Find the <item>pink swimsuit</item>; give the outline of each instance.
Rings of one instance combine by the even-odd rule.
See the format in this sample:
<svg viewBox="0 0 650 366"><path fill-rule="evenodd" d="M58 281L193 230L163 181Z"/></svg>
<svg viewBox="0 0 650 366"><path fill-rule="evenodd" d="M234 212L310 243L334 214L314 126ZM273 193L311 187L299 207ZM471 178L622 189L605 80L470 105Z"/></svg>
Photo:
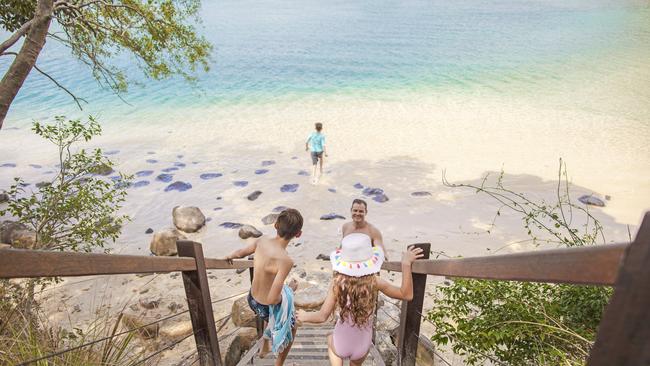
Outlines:
<svg viewBox="0 0 650 366"><path fill-rule="evenodd" d="M338 320L334 328L333 335L333 345L337 355L343 359L358 360L365 356L369 350L372 342L372 337L373 321L371 317L365 325L361 327L356 326L351 320L342 321L342 319Z"/></svg>

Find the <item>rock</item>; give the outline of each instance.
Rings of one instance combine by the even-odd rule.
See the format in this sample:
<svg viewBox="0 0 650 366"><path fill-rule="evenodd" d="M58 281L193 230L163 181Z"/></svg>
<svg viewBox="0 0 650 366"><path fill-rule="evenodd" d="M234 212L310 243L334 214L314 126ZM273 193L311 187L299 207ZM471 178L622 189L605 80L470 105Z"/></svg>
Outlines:
<svg viewBox="0 0 650 366"><path fill-rule="evenodd" d="M261 165L263 166L267 166L274 165L276 162L272 160L265 160L267 161L262 161Z"/></svg>
<svg viewBox="0 0 650 366"><path fill-rule="evenodd" d="M6 192L0 192L0 203L4 203L9 201L10 197Z"/></svg>
<svg viewBox="0 0 650 366"><path fill-rule="evenodd" d="M181 162L175 162L174 165L176 167L182 168L186 167L186 164Z"/></svg>
<svg viewBox="0 0 650 366"><path fill-rule="evenodd" d="M169 312L175 313L179 310L183 308L183 304L177 304L176 302L172 302L166 307L171 311Z"/></svg>
<svg viewBox="0 0 650 366"><path fill-rule="evenodd" d="M310 174L310 173L304 170L300 170L297 174L300 176L309 176Z"/></svg>
<svg viewBox="0 0 650 366"><path fill-rule="evenodd" d="M279 214L275 213L271 213L262 218L261 220L264 225L268 225L276 223L275 222L279 216Z"/></svg>
<svg viewBox="0 0 650 366"><path fill-rule="evenodd" d="M1 165L0 166L1 167L8 167L12 168L16 167L16 164L14 163L5 163Z"/></svg>
<svg viewBox="0 0 650 366"><path fill-rule="evenodd" d="M213 208L213 211L218 211L224 209L221 207L217 207Z"/></svg>
<svg viewBox="0 0 650 366"><path fill-rule="evenodd" d="M141 181L134 182L131 186L135 188L139 188L147 186L151 183L150 182L145 180L141 180Z"/></svg>
<svg viewBox="0 0 650 366"><path fill-rule="evenodd" d="M39 182L34 185L38 188L43 188L51 185L51 182L45 181L41 181L43 182Z"/></svg>
<svg viewBox="0 0 650 366"><path fill-rule="evenodd" d="M167 192L174 190L176 190L182 192L186 191L192 188L192 185L189 183L178 181L176 181L165 188L164 191Z"/></svg>
<svg viewBox="0 0 650 366"><path fill-rule="evenodd" d="M175 171L180 169L177 167L170 167L168 168L162 169L162 171L167 173L170 172Z"/></svg>
<svg viewBox="0 0 650 366"><path fill-rule="evenodd" d="M416 353L416 365L431 365L438 364L437 360L436 362L437 357L433 350L434 348L433 344L427 339L421 336L418 341L418 345Z"/></svg>
<svg viewBox="0 0 650 366"><path fill-rule="evenodd" d="M273 207L272 212L281 212L287 209L289 207L283 206L278 206L274 208Z"/></svg>
<svg viewBox="0 0 650 366"><path fill-rule="evenodd" d="M13 247L9 244L0 243L0 250L6 249L10 249Z"/></svg>
<svg viewBox="0 0 650 366"><path fill-rule="evenodd" d="M148 228L145 232L145 234L150 234L154 232L155 231L151 228Z"/></svg>
<svg viewBox="0 0 650 366"><path fill-rule="evenodd" d="M9 221L5 221L0 224L0 243L4 243L9 244L16 248L20 248L31 249L35 247L36 241L36 234L25 225L17 222Z"/></svg>
<svg viewBox="0 0 650 366"><path fill-rule="evenodd" d="M181 154L177 155L178 160L179 159L181 159L185 156Z"/></svg>
<svg viewBox="0 0 650 366"><path fill-rule="evenodd" d="M328 261L330 260L330 256L325 254L321 254L323 253L319 254L316 258L318 260L323 260Z"/></svg>
<svg viewBox="0 0 650 366"><path fill-rule="evenodd" d="M35 169L41 169L42 167L41 165L37 164L29 164L29 166Z"/></svg>
<svg viewBox="0 0 650 366"><path fill-rule="evenodd" d="M262 233L253 226L251 225L243 225L240 229L238 233L239 237L242 239L246 239L251 237L256 238L262 236Z"/></svg>
<svg viewBox="0 0 650 366"><path fill-rule="evenodd" d="M234 185L238 187L246 187L248 185L248 181L234 181L233 184Z"/></svg>
<svg viewBox="0 0 650 366"><path fill-rule="evenodd" d="M157 160L153 159L147 159L146 162L152 164L154 164L158 162Z"/></svg>
<svg viewBox="0 0 650 366"><path fill-rule="evenodd" d="M189 233L195 232L202 228L205 224L206 220L204 215L199 208L191 206L192 207L177 206L173 208L172 213L174 226L180 230Z"/></svg>
<svg viewBox="0 0 650 366"><path fill-rule="evenodd" d="M578 198L578 200L582 203L586 205L591 205L599 207L604 207L605 205L604 201L592 195L584 195Z"/></svg>
<svg viewBox="0 0 650 366"><path fill-rule="evenodd" d="M269 172L269 170L267 169L258 169L257 171L256 169L254 173L257 175L265 174Z"/></svg>
<svg viewBox="0 0 650 366"><path fill-rule="evenodd" d="M411 196L418 197L431 196L432 194L430 192L426 191L416 191L411 193Z"/></svg>
<svg viewBox="0 0 650 366"><path fill-rule="evenodd" d="M155 299L149 298L141 298L143 299L139 299L139 304L142 308L150 310L153 309L158 308L160 304L161 300L160 298Z"/></svg>
<svg viewBox="0 0 650 366"><path fill-rule="evenodd" d="M135 176L140 177L144 177L152 175L154 171L152 170L143 170L135 173Z"/></svg>
<svg viewBox="0 0 650 366"><path fill-rule="evenodd" d="M134 329L138 328L136 333L145 339L149 339L157 337L159 333L159 327L160 323L152 324L142 328L139 328L152 321L145 320L141 317L134 315L128 314L124 314L122 318L122 322L126 328L130 329Z"/></svg>
<svg viewBox="0 0 650 366"><path fill-rule="evenodd" d="M159 331L159 334L164 337L170 339L175 339L183 337L192 334L193 330L191 321L187 320L189 321L185 321L166 323L163 322L163 324Z"/></svg>
<svg viewBox="0 0 650 366"><path fill-rule="evenodd" d="M367 196L379 195L384 194L384 193L383 189L379 188L372 188L368 187L364 189L363 188L362 194L366 195Z"/></svg>
<svg viewBox="0 0 650 366"><path fill-rule="evenodd" d="M108 156L109 155L115 155L119 153L121 151L117 150L111 150L103 152L103 154Z"/></svg>
<svg viewBox="0 0 650 366"><path fill-rule="evenodd" d="M224 362L225 366L236 366L240 360L243 355L254 345L257 340L257 330L254 328L244 328L239 330L229 347L226 353Z"/></svg>
<svg viewBox="0 0 650 366"><path fill-rule="evenodd" d="M99 164L89 169L89 172L96 175L100 175L105 176L110 175L114 171L110 165L106 164Z"/></svg>
<svg viewBox="0 0 650 366"><path fill-rule="evenodd" d="M355 183L353 187L358 189L362 189L365 187L361 184L359 183Z"/></svg>
<svg viewBox="0 0 650 366"><path fill-rule="evenodd" d="M392 304L385 301L383 306L381 306L377 312L377 316L376 329L382 331L386 331L391 332L395 330L399 325L400 313L400 309ZM392 299L388 301L394 302L395 300Z"/></svg>
<svg viewBox="0 0 650 366"><path fill-rule="evenodd" d="M228 222L224 222L219 225L220 226L229 229L237 229L242 227L244 225L240 223Z"/></svg>
<svg viewBox="0 0 650 366"><path fill-rule="evenodd" d="M257 199L262 193L262 191L256 190L247 196L247 199L251 201L253 201Z"/></svg>
<svg viewBox="0 0 650 366"><path fill-rule="evenodd" d="M298 289L295 294L294 303L297 309L312 310L320 308L324 301L328 291L324 288L317 286L312 286L302 289Z"/></svg>
<svg viewBox="0 0 650 366"><path fill-rule="evenodd" d="M156 177L156 180L162 182L167 183L172 181L173 177L173 175L171 174L161 174Z"/></svg>
<svg viewBox="0 0 650 366"><path fill-rule="evenodd" d="M291 157L292 160L295 160L299 158L296 156Z"/></svg>
<svg viewBox="0 0 650 366"><path fill-rule="evenodd" d="M150 243L150 250L154 255L159 256L173 256L177 254L176 241L180 239L187 239L179 230L169 228L159 232L154 233L154 235Z"/></svg>
<svg viewBox="0 0 650 366"><path fill-rule="evenodd" d="M374 202L375 201L381 203L383 203L389 201L389 198L384 194L379 194L381 195L377 195L372 198Z"/></svg>
<svg viewBox="0 0 650 366"><path fill-rule="evenodd" d="M236 274L240 274L248 270L248 268L241 268L236 270Z"/></svg>
<svg viewBox="0 0 650 366"><path fill-rule="evenodd" d="M611 201L611 196L609 195L605 195L605 200L609 201L610 199Z"/></svg>
<svg viewBox="0 0 650 366"><path fill-rule="evenodd" d="M245 327L256 327L256 317L255 313L251 310L248 304L246 296L239 299L233 302L232 309L231 308L232 321L236 326Z"/></svg>
<svg viewBox="0 0 650 366"><path fill-rule="evenodd" d="M337 192L336 189L332 188L328 188L328 191L332 193L336 193Z"/></svg>
<svg viewBox="0 0 650 366"><path fill-rule="evenodd" d="M284 184L280 189L281 192L286 192L284 193L291 192L289 193L296 192L299 186L299 184Z"/></svg>
<svg viewBox="0 0 650 366"><path fill-rule="evenodd" d="M218 173L205 173L200 175L200 179L204 180L208 180L220 177L224 174Z"/></svg>
<svg viewBox="0 0 650 366"><path fill-rule="evenodd" d="M398 355L397 348L392 341L389 333L382 331L378 331L376 335L375 343L378 351L382 357L385 364L389 366L398 364L397 363L396 355ZM434 365L431 363L427 365ZM417 365L422 365L421 363Z"/></svg>
<svg viewBox="0 0 650 366"><path fill-rule="evenodd" d="M345 220L345 218L344 216L333 213L327 213L329 214L325 214L320 217L320 220L326 220L341 219Z"/></svg>

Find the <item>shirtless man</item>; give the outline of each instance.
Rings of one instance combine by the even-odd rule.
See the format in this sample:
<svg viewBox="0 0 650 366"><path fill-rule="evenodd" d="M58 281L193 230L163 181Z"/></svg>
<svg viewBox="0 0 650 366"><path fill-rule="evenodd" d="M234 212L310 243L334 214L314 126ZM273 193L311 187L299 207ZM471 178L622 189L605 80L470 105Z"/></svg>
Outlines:
<svg viewBox="0 0 650 366"><path fill-rule="evenodd" d="M365 220L365 216L367 215L367 203L361 199L354 199L351 208L351 213L352 221L342 225L342 238L352 233L362 233L366 234L370 237L373 246L378 246L383 250L385 259L388 260L381 233L376 227Z"/></svg>
<svg viewBox="0 0 650 366"><path fill-rule="evenodd" d="M280 213L275 224L277 235L273 238L263 236L253 241L249 245L230 254L225 259L229 261L236 258L242 258L254 254L253 279L251 289L248 295L248 304L255 313L266 322L269 318L269 304L279 304L282 300L282 290L286 279L294 263L287 253L286 249L291 239L300 237L303 221L301 214L296 209L286 209ZM291 348L291 342L277 357L275 365L282 366ZM260 353L260 358L270 351L269 340L265 338ZM295 291L297 283L293 281L288 285ZM292 332L294 339L296 330L294 325Z"/></svg>

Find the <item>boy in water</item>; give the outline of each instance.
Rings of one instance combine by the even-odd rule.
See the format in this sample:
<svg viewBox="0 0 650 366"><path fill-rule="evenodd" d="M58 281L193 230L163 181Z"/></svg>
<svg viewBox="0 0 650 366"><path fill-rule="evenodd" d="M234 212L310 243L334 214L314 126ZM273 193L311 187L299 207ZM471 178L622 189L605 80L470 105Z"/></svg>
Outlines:
<svg viewBox="0 0 650 366"><path fill-rule="evenodd" d="M323 155L327 156L325 148L325 135L321 133L323 126L321 122L315 124L316 131L311 133L306 142L306 152L311 147L311 157L313 165L312 176L312 184L316 184L318 181L318 177L323 174ZM320 173L317 177L317 165L320 159Z"/></svg>
<svg viewBox="0 0 650 366"><path fill-rule="evenodd" d="M248 295L248 303L252 310L263 320L271 324L265 332L264 342L259 354L263 358L269 351L269 337L272 338L272 349L279 354L274 365L279 366L283 365L291 347L296 332L295 323L295 313L293 309L293 293L287 289L284 283L293 265L293 261L289 256L286 249L291 239L300 237L303 224L303 219L299 211L292 209L286 209L280 213L275 223L276 237L272 238L263 236L253 241L244 248L238 250L224 258L229 261L236 258L242 258L254 253L253 279L251 289ZM294 292L298 284L293 280L289 286ZM284 311L284 317L277 316L282 311ZM284 319L286 324L282 324L280 318Z"/></svg>

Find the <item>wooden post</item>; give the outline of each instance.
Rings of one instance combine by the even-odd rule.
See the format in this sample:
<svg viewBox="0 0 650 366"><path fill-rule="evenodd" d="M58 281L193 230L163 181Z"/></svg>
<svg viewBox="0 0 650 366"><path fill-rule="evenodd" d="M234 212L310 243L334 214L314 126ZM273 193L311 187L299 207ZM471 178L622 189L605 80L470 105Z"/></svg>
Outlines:
<svg viewBox="0 0 650 366"><path fill-rule="evenodd" d="M263 336L264 326L264 321L256 315L256 325L257 335L259 339ZM251 285L252 285L254 273L254 267L250 267L249 270L250 279ZM251 254L247 259L252 260L254 260L254 258Z"/></svg>
<svg viewBox="0 0 650 366"><path fill-rule="evenodd" d="M593 348L589 356L587 366L615 365L619 366L650 365L650 300L650 211L645 215L634 241L627 249L619 270L614 292L601 321Z"/></svg>
<svg viewBox="0 0 650 366"><path fill-rule="evenodd" d="M201 366L221 366L222 364L210 295L206 270L201 244L195 242L182 240L184 241L177 241L177 249L179 257L194 257L196 264L196 270L190 271L182 271L182 276L190 315L199 358L199 362Z"/></svg>
<svg viewBox="0 0 650 366"><path fill-rule="evenodd" d="M419 337L421 321L427 276L426 274L413 274L413 298L411 302L402 301L400 320L400 326L398 332L398 355L399 359L398 364L401 366L415 366ZM431 243L421 243L410 245L423 249L423 259L429 259Z"/></svg>

